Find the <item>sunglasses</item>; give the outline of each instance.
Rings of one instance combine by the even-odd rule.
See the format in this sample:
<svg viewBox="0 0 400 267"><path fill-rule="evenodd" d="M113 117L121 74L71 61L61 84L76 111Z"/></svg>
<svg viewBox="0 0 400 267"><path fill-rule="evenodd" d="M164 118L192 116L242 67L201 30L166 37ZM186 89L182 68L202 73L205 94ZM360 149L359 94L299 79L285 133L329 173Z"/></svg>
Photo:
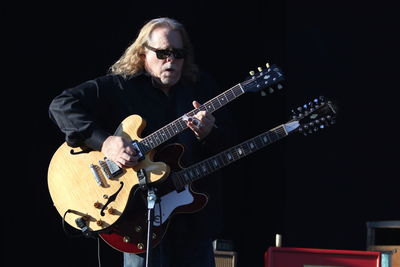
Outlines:
<svg viewBox="0 0 400 267"><path fill-rule="evenodd" d="M175 59L181 59L185 58L186 54L186 53L185 49L157 49L146 44L144 44L145 47L154 52L155 52L158 59L166 59L172 55L173 55Z"/></svg>

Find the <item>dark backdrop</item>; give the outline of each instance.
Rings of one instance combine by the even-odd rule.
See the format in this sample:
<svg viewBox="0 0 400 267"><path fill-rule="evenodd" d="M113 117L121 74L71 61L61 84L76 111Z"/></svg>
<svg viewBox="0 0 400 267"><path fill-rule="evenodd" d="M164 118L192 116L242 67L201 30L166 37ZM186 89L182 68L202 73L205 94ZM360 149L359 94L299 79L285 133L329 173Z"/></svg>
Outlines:
<svg viewBox="0 0 400 267"><path fill-rule="evenodd" d="M14 60L16 77L12 84L17 85L16 110L25 116L23 139L29 152L23 162L28 161L28 169L14 178L22 192L27 192L22 199L11 189L12 197L20 204L3 221L9 242L8 249L23 252L12 260L32 262L45 266L97 266L97 241L82 238L68 239L61 228L61 219L54 207L48 192L46 172L51 156L63 141L63 136L48 118L47 108L52 98L64 89L105 73L110 65L115 62L134 38L145 21L160 16L174 17L186 25L194 45L198 64L217 78L222 92L244 80L250 71L267 63L280 65L287 77L283 90L264 97L257 93L244 95L229 105L236 122L238 137L243 141L287 121L291 109L301 105L320 95L325 95L334 101L340 110L336 124L311 136L293 135L247 157L225 169L224 215L226 225L220 239L232 240L239 259L239 266L263 266L263 253L273 244L276 233L283 234L283 246L319 248L365 250L366 234L366 222L372 220L399 220L399 206L398 143L396 125L398 121L395 55L397 27L393 9L382 2L374 5L317 1L242 1L223 3L212 1L153 1L146 3L119 1L96 3L66 1L43 4L24 4L15 8L19 19L9 20L12 37L21 59ZM103 266L122 266L122 254L100 241L100 255Z"/></svg>

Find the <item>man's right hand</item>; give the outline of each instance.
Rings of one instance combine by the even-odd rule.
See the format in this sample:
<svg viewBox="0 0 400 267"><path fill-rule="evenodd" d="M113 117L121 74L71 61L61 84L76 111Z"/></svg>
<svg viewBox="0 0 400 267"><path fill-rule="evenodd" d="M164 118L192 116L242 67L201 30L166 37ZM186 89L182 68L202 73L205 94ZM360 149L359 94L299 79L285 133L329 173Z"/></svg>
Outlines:
<svg viewBox="0 0 400 267"><path fill-rule="evenodd" d="M116 163L119 167L124 168L132 167L136 165L138 161L138 157L136 152L130 140L119 136L109 136L102 144L101 152L109 159Z"/></svg>

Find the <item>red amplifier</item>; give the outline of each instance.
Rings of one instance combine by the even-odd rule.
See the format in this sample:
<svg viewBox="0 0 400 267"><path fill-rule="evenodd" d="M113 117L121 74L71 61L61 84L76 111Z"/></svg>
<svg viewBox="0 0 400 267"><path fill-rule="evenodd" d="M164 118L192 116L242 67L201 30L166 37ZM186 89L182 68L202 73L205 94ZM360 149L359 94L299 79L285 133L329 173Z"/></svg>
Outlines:
<svg viewBox="0 0 400 267"><path fill-rule="evenodd" d="M264 259L265 267L380 267L380 252L364 251L341 250L323 249L302 248L280 247L271 247L264 253Z"/></svg>

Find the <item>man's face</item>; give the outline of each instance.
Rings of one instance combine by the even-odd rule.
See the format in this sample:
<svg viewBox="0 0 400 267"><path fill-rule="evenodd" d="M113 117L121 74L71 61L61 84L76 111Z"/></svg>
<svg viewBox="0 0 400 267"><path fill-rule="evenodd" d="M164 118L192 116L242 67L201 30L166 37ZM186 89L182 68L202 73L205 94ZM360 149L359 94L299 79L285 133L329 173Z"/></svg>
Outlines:
<svg viewBox="0 0 400 267"><path fill-rule="evenodd" d="M154 29L150 36L150 41L146 44L151 48L146 48L146 52L144 56L145 69L153 78L154 82L163 89L168 89L179 81L181 77L182 68L184 60L183 58L177 59L172 53L164 59L158 58L156 52L151 50L179 49L183 48L182 38L179 32L165 27L161 27Z"/></svg>

